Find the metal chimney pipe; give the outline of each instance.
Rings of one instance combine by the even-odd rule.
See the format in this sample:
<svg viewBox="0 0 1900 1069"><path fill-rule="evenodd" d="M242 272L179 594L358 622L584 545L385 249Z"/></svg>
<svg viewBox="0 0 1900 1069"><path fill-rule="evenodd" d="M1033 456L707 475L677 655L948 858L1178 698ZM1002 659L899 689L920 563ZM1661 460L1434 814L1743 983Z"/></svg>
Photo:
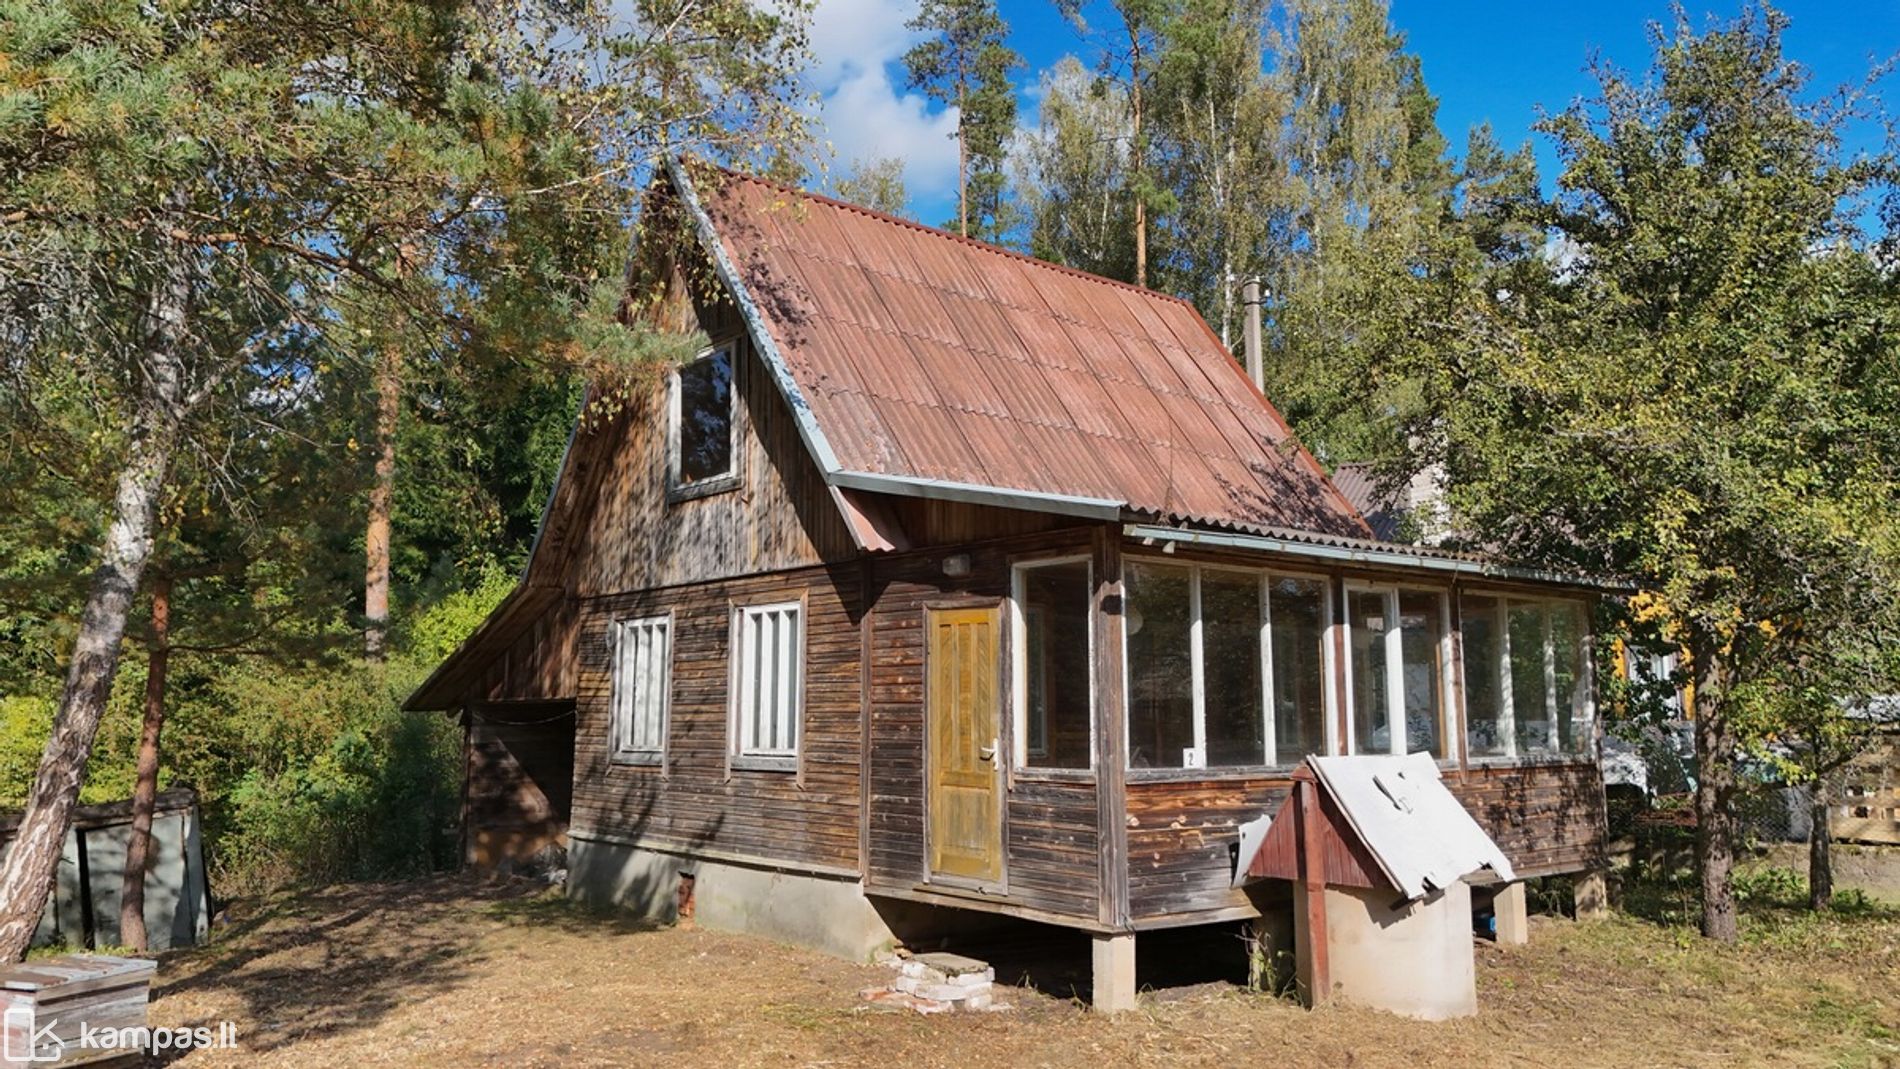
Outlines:
<svg viewBox="0 0 1900 1069"><path fill-rule="evenodd" d="M1260 276L1248 276L1243 282L1242 299L1244 311L1243 348L1246 371L1250 379L1264 392L1264 367L1261 338L1261 325L1262 285Z"/></svg>

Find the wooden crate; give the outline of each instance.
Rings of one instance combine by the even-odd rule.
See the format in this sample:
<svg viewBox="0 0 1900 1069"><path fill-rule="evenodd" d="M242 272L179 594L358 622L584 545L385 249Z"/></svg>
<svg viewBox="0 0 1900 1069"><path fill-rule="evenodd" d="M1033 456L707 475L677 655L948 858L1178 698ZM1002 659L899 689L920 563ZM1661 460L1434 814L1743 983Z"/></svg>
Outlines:
<svg viewBox="0 0 1900 1069"><path fill-rule="evenodd" d="M71 955L31 961L0 969L0 1066L100 1066L142 1064L144 1047L122 1050L100 1047L80 1047L78 1039L82 1025L95 1030L145 1027L150 983L155 970L154 961L93 955ZM34 1047L34 1032L50 1023L53 1039Z"/></svg>

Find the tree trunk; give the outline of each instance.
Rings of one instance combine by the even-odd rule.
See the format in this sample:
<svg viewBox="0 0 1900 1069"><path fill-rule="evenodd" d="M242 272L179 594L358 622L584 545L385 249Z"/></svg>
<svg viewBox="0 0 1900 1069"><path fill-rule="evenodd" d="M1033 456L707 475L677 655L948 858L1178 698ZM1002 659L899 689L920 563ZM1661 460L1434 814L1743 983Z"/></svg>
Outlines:
<svg viewBox="0 0 1900 1069"><path fill-rule="evenodd" d="M1831 908L1834 890L1831 856L1830 793L1826 775L1815 778L1811 788L1811 818L1809 838L1809 908L1814 911L1824 911Z"/></svg>
<svg viewBox="0 0 1900 1069"><path fill-rule="evenodd" d="M1692 650L1696 683L1694 734L1698 777L1695 798L1697 863L1702 895L1701 932L1706 938L1733 943L1737 937L1737 908L1732 885L1733 860L1736 736L1726 717L1726 671L1713 640L1697 643Z"/></svg>
<svg viewBox="0 0 1900 1069"><path fill-rule="evenodd" d="M1134 202L1135 286L1146 287L1147 281L1146 153L1143 138L1143 109L1139 36L1132 26L1130 32L1134 42L1131 57L1130 95L1132 122L1131 157L1132 171L1136 181L1136 194Z"/></svg>
<svg viewBox="0 0 1900 1069"><path fill-rule="evenodd" d="M113 517L105 535L100 563L91 580L61 699L19 827L0 867L0 963L23 957L52 886L71 814L81 789L90 752L116 675L126 622L153 545L153 521L183 413L183 373L179 353L191 293L190 265L180 256L157 285L151 303L147 341L135 376L141 390L133 431L115 493Z"/></svg>
<svg viewBox="0 0 1900 1069"><path fill-rule="evenodd" d="M144 715L137 758L136 782L132 800L132 824L127 847L121 895L119 927L121 944L139 952L149 948L144 915L145 876L149 863L160 757L160 738L165 710L165 694L169 656L169 613L172 582L170 576L159 576L152 586L152 616Z"/></svg>
<svg viewBox="0 0 1900 1069"><path fill-rule="evenodd" d="M376 442L377 454L369 496L366 532L365 615L365 653L372 660L381 660L386 653L389 612L391 521L395 477L396 445L401 399L402 354L399 334L386 341L379 354L375 375L377 399Z"/></svg>
<svg viewBox="0 0 1900 1069"><path fill-rule="evenodd" d="M968 156L966 131L967 117L964 85L960 73L957 94L960 115L956 137L958 150L958 189L959 233L966 239L969 235L969 219L967 195Z"/></svg>

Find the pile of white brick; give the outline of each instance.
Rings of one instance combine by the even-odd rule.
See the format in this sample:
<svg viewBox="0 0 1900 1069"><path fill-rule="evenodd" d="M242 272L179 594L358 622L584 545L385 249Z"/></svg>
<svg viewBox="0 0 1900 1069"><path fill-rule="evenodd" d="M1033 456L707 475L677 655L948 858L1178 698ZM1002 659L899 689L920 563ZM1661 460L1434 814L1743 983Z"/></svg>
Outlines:
<svg viewBox="0 0 1900 1069"><path fill-rule="evenodd" d="M993 1002L994 969L984 962L957 954L938 952L919 955L898 962L899 974L889 988L874 988L863 993L866 1000L875 1004L912 1009L921 1013L953 1011L984 1011L1003 1008Z"/></svg>

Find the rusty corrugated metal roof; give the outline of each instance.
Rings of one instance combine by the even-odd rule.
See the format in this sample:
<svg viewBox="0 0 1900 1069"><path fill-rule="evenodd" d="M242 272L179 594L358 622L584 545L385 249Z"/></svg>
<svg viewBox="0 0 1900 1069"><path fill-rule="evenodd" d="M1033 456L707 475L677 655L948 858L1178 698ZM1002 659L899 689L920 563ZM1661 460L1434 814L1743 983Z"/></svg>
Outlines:
<svg viewBox="0 0 1900 1069"><path fill-rule="evenodd" d="M1404 518L1405 506L1396 494L1382 493L1373 465L1366 463L1343 463L1336 466L1331 475L1332 482L1366 521L1377 539L1391 542L1397 538Z"/></svg>
<svg viewBox="0 0 1900 1069"><path fill-rule="evenodd" d="M835 462L836 471L1118 504L1130 512L1174 521L1363 538L1372 533L1190 305L1176 298L1044 262L924 226L742 174L707 167L693 172L694 195Z"/></svg>

